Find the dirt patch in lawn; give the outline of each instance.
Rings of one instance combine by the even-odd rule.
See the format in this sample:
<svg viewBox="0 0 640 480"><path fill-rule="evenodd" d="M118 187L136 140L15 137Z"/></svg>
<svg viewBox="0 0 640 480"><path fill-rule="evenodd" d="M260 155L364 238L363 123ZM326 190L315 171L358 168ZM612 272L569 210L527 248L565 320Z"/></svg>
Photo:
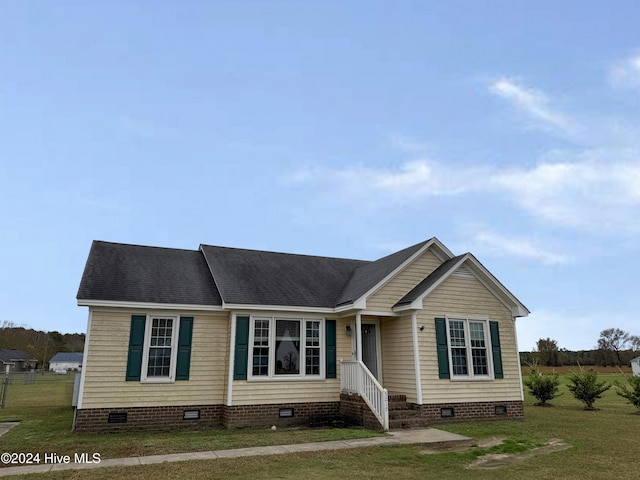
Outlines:
<svg viewBox="0 0 640 480"><path fill-rule="evenodd" d="M483 438L478 440L473 439L458 441L449 441L429 444L428 448L424 449L419 453L426 454L434 454L447 452L462 453L470 451L473 448L487 449L502 444L506 439L506 437L496 437Z"/></svg>
<svg viewBox="0 0 640 480"><path fill-rule="evenodd" d="M546 445L533 448L524 452L514 453L487 453L480 456L466 467L470 469L497 469L518 464L523 462L531 458L565 450L571 446L559 439L550 439ZM428 448L421 451L422 454L435 454L448 452L459 453L466 453L478 449L490 449L502 445L508 437L495 436L486 438L470 440L458 442L444 442L436 444L430 444Z"/></svg>
<svg viewBox="0 0 640 480"><path fill-rule="evenodd" d="M525 452L513 454L487 454L480 457L468 466L469 469L497 469L522 463L531 458L565 450L571 446L559 439L551 439L546 445L534 448Z"/></svg>

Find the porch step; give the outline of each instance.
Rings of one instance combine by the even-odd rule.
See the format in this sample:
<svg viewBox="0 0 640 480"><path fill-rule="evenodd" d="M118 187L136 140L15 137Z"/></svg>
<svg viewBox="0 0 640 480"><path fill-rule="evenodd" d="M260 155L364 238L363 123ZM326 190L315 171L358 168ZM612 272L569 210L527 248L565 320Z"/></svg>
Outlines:
<svg viewBox="0 0 640 480"><path fill-rule="evenodd" d="M389 393L388 396L388 400L390 403L393 402L406 402L406 395L402 394L395 394Z"/></svg>
<svg viewBox="0 0 640 480"><path fill-rule="evenodd" d="M406 395L398 394L389 394L389 429L396 429L419 428L428 426L426 419L421 418L419 409L413 404L407 403L406 399Z"/></svg>
<svg viewBox="0 0 640 480"><path fill-rule="evenodd" d="M415 428L423 428L428 427L427 419L417 418L401 418L397 419L389 419L389 429L392 430L406 429Z"/></svg>

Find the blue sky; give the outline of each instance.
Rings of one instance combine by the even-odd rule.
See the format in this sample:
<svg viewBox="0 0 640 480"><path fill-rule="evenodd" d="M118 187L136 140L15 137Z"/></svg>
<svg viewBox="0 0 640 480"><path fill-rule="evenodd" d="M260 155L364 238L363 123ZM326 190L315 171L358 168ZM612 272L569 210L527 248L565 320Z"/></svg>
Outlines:
<svg viewBox="0 0 640 480"><path fill-rule="evenodd" d="M518 323L520 349L531 349L539 337L551 337L567 349L593 349L601 330L614 326L640 335L638 283L640 216L640 5L636 2L363 2L320 1L136 2L2 2L0 16L0 319L41 329L74 332L86 330L86 308L76 307L75 296L92 239L194 249L199 243L372 260L435 235L457 254L471 250L533 313Z"/></svg>

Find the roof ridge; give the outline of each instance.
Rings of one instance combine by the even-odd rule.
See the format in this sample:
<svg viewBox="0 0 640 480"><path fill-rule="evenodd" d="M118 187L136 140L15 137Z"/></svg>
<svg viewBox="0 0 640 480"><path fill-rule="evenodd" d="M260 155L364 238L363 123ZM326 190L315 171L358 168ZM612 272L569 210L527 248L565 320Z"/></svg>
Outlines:
<svg viewBox="0 0 640 480"><path fill-rule="evenodd" d="M306 254L294 253L282 252L267 250L253 249L234 247L220 246L205 244L200 244L200 248L204 247L221 249L230 250L251 252L273 254L288 256L293 256L311 258L317 258L333 260L351 261L355 262L370 263L374 261L368 260L364 260L352 258L337 257L333 256L318 255Z"/></svg>
<svg viewBox="0 0 640 480"><path fill-rule="evenodd" d="M164 247L152 245L145 245L129 243L119 242L106 241L102 240L93 240L93 243L98 243L112 245L116 245L130 247L136 247L152 249L164 250L181 251L194 252L198 252L198 249L192 249L169 247Z"/></svg>

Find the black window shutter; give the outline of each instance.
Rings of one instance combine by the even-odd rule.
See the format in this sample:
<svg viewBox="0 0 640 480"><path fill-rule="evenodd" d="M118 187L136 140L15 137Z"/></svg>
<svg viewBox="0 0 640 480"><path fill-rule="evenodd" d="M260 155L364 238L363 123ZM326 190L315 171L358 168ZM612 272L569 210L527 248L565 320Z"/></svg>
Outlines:
<svg viewBox="0 0 640 480"><path fill-rule="evenodd" d="M448 379L450 378L448 350L446 328L446 318L435 318L436 341L437 349L438 366L439 376L440 379Z"/></svg>
<svg viewBox="0 0 640 480"><path fill-rule="evenodd" d="M193 323L193 317L180 317L177 358L176 367L176 380L189 380L192 335Z"/></svg>
<svg viewBox="0 0 640 480"><path fill-rule="evenodd" d="M234 366L234 380L247 380L248 355L249 325L249 316L236 316L236 334L235 343Z"/></svg>
<svg viewBox="0 0 640 480"><path fill-rule="evenodd" d="M494 371L494 376L496 379L500 379L504 378L503 372L503 368L501 354L501 349L499 331L499 326L498 322L494 321L490 321L490 328L491 338L492 352Z"/></svg>
<svg viewBox="0 0 640 480"><path fill-rule="evenodd" d="M325 320L326 342L326 378L336 378L337 374L336 353L336 320Z"/></svg>
<svg viewBox="0 0 640 480"><path fill-rule="evenodd" d="M146 315L133 315L131 318L131 323L129 344L127 364L126 375L126 381L139 381L141 377L142 362L146 319Z"/></svg>

